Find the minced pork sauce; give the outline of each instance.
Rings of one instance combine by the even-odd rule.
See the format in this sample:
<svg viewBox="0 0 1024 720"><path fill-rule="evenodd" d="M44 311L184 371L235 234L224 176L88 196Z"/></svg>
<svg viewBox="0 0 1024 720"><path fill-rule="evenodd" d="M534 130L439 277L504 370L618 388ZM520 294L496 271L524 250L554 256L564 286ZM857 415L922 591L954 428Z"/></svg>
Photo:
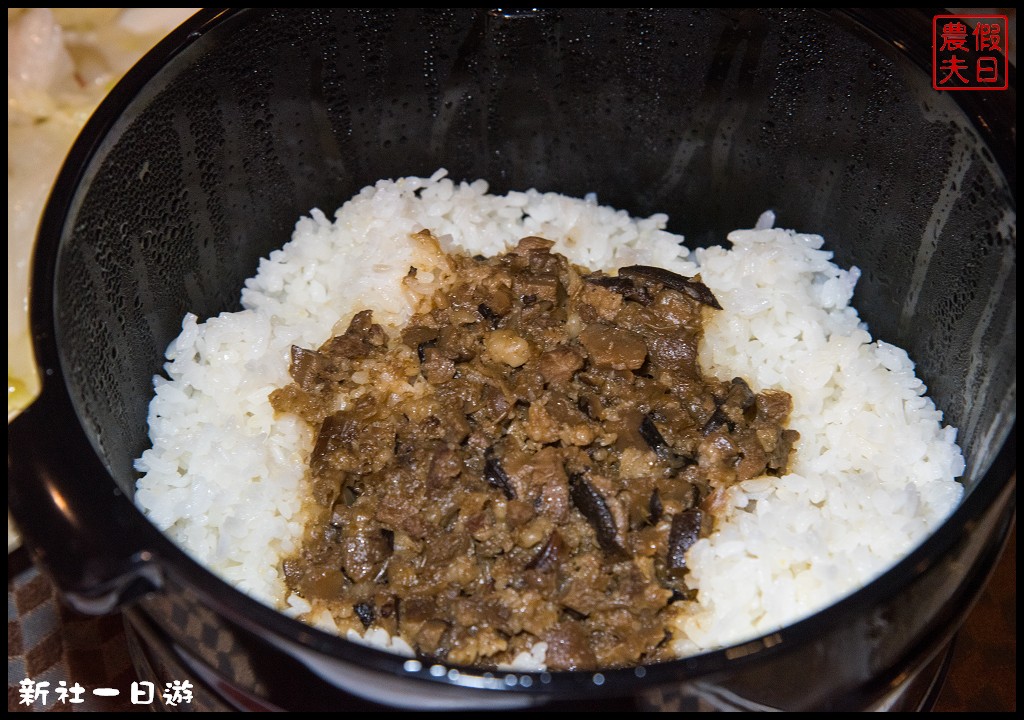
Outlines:
<svg viewBox="0 0 1024 720"><path fill-rule="evenodd" d="M316 439L308 467L316 509L300 551L283 562L288 589L329 610L340 630L379 628L404 639L422 656L462 665L496 666L545 641L547 668L565 670L626 666L672 659L669 625L678 601L690 598L685 552L709 527L728 486L759 476L784 474L797 432L785 428L792 399L780 389L755 393L742 378L704 378L696 360L705 314L721 310L712 292L696 279L645 266L624 267L614 277L573 266L542 237L524 237L512 251L492 258L448 255L450 279L404 327L390 335L366 310L355 315L346 331L316 349L292 348L291 383L270 396L276 411L297 414L313 428ZM402 377L416 392L396 393L377 378Z"/></svg>

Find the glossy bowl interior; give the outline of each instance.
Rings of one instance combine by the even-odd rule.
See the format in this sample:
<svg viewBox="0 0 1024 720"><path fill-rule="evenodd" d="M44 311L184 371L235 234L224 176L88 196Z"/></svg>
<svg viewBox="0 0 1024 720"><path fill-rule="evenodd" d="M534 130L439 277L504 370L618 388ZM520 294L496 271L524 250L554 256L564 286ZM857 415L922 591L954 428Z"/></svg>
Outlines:
<svg viewBox="0 0 1024 720"><path fill-rule="evenodd" d="M987 576L1015 511L1015 75L1006 93L939 93L929 84L930 17L913 11L853 14L784 10L272 10L205 11L164 42L127 76L87 126L64 169L45 216L35 265L32 310L37 355L45 374L43 397L9 428L9 501L28 542L75 605L97 612L130 603L135 621L253 703L294 709L331 707L342 694L413 707L509 707L608 696L641 705L864 709L877 703L949 640ZM491 673L417 665L304 627L237 593L175 548L133 508L134 460L147 446L146 410L165 349L187 311L206 317L238 308L239 289L262 257L286 241L297 218L314 206L330 210L377 178L430 174L441 166L455 179L488 179L494 192L532 187L575 195L596 191L601 201L640 216L665 211L690 244L712 244L771 207L782 226L823 234L838 263L864 271L854 301L875 336L906 348L966 452L966 500L945 526L911 556L866 588L814 617L749 644L663 665L598 673Z"/></svg>

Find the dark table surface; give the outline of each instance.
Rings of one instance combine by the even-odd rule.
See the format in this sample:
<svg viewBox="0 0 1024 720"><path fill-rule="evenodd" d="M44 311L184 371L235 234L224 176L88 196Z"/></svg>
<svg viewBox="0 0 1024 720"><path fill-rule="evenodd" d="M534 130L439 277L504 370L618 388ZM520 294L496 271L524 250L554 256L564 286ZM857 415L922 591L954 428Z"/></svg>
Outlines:
<svg viewBox="0 0 1024 720"><path fill-rule="evenodd" d="M933 709L938 712L973 711L1016 711L1016 529L1014 525L1003 554L985 590L965 622L955 641L953 660L945 683Z"/></svg>

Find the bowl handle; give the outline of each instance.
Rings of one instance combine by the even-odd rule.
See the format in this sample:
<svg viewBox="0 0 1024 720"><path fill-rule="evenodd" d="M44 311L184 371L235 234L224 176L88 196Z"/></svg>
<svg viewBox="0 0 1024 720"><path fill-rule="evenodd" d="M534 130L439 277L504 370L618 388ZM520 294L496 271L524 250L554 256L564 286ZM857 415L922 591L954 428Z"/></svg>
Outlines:
<svg viewBox="0 0 1024 720"><path fill-rule="evenodd" d="M70 606L85 614L105 614L162 586L162 573L152 548L159 545L159 534L119 489L80 426L63 383L52 377L44 381L42 395L8 426L8 507L35 562L48 573Z"/></svg>

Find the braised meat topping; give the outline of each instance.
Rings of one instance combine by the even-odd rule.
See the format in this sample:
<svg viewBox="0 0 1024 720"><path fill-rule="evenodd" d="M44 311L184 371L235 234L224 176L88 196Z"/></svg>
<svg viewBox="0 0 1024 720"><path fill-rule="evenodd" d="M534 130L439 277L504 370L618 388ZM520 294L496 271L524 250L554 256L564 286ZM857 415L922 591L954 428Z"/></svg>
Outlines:
<svg viewBox="0 0 1024 720"><path fill-rule="evenodd" d="M783 428L791 407L789 394L775 389L755 393L741 377L726 381L703 377L696 360L704 312L717 312L718 301L700 280L645 266L622 267L617 276L586 272L551 251L551 241L529 236L508 253L492 258L448 256L452 280L436 291L428 308L392 338L366 311L356 314L346 331L315 350L294 347L290 371L294 383L271 394L276 410L300 415L316 432L309 468L317 511L300 552L283 563L289 588L330 613L342 630L380 628L400 636L422 656L456 664L495 666L544 641L548 669L592 669L669 660L668 640L676 601L693 595L686 578L686 552L709 527L725 488L749 478L784 473L797 432Z"/></svg>

